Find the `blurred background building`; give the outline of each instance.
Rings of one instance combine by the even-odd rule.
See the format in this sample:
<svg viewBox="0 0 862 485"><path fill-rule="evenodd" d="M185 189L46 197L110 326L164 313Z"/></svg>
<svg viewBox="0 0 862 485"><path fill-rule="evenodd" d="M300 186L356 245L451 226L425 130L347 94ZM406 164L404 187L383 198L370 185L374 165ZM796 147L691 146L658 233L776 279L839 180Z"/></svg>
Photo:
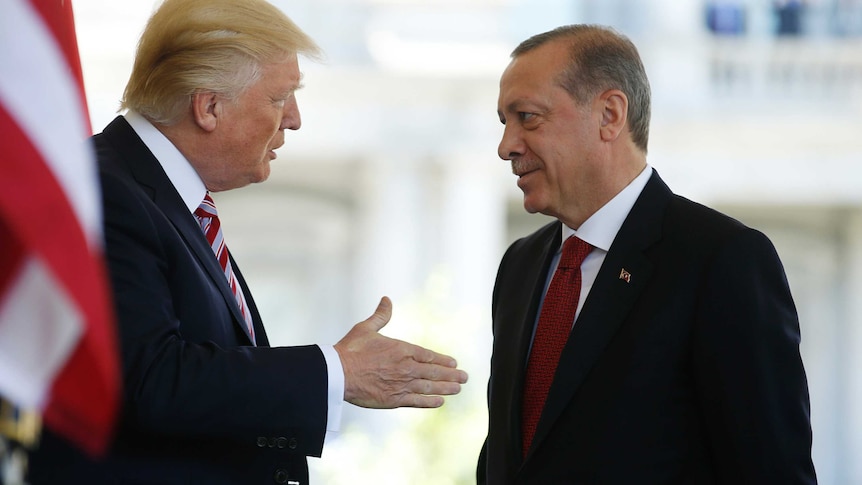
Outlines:
<svg viewBox="0 0 862 485"><path fill-rule="evenodd" d="M802 329L802 352L810 383L815 461L821 484L862 485L862 213L862 0L273 0L326 50L325 62L300 61L306 87L297 94L303 116L302 130L287 135L268 183L216 195L227 239L250 284L274 344L335 343L353 324L368 317L382 294L394 299L394 319L382 333L414 341L456 357L472 380L440 410L373 411L347 405L342 433L326 447L323 458L310 463L316 484L471 484L486 425L485 392L491 344L490 299L497 263L508 244L548 221L545 216L525 214L509 165L495 156L502 129L496 114L497 81L515 45L529 36L569 22L607 23L632 38L641 51L654 92L649 161L677 193L720 209L769 234L782 257L798 307ZM153 1L78 0L74 5L91 117L97 132L112 119L131 67L136 41L154 5Z"/></svg>

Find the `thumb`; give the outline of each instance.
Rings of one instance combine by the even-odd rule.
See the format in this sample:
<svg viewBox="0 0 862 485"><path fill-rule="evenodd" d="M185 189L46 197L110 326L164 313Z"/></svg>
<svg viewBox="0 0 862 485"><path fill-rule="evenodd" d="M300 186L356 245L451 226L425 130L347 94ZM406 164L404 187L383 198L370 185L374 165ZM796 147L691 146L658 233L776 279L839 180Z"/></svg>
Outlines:
<svg viewBox="0 0 862 485"><path fill-rule="evenodd" d="M366 320L370 325L373 332L377 332L380 330L388 323L391 318L392 310L392 302L388 297L384 296L381 299L373 315Z"/></svg>

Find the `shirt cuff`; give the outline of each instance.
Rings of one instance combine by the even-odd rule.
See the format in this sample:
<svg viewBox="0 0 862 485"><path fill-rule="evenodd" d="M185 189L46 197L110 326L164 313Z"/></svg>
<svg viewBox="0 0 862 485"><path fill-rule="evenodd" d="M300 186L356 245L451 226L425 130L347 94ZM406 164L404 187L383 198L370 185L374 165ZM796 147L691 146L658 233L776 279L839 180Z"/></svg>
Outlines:
<svg viewBox="0 0 862 485"><path fill-rule="evenodd" d="M340 358L333 346L327 346L321 345L320 348L326 361L328 378L328 396L326 436L325 440L328 441L330 437L330 433L336 433L340 431L342 414L344 399L344 373Z"/></svg>

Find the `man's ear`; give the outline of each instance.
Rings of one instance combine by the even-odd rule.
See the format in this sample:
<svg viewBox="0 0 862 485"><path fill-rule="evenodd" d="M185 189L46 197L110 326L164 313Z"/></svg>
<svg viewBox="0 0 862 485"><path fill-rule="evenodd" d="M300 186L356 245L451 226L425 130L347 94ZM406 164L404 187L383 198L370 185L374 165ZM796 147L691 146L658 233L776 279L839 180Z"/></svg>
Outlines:
<svg viewBox="0 0 862 485"><path fill-rule="evenodd" d="M196 125L207 132L211 132L215 130L218 125L219 119L222 113L221 106L222 101L217 94L210 92L198 92L193 94L191 104L193 119Z"/></svg>
<svg viewBox="0 0 862 485"><path fill-rule="evenodd" d="M627 119L628 100L626 96L622 91L615 89L605 91L598 98L602 112L602 118L600 130L600 136L603 141L612 141L618 138L621 133L626 129Z"/></svg>

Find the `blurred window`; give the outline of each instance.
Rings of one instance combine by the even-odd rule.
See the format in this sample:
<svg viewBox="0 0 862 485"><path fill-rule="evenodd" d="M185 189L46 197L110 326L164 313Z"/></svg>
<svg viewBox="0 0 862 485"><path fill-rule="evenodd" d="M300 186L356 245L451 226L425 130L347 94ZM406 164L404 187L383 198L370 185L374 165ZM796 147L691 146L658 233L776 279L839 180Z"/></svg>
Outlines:
<svg viewBox="0 0 862 485"><path fill-rule="evenodd" d="M746 31L746 11L745 7L741 2L724 0L725 1L711 1L706 4L706 24L709 31L718 36L735 36L744 35Z"/></svg>

